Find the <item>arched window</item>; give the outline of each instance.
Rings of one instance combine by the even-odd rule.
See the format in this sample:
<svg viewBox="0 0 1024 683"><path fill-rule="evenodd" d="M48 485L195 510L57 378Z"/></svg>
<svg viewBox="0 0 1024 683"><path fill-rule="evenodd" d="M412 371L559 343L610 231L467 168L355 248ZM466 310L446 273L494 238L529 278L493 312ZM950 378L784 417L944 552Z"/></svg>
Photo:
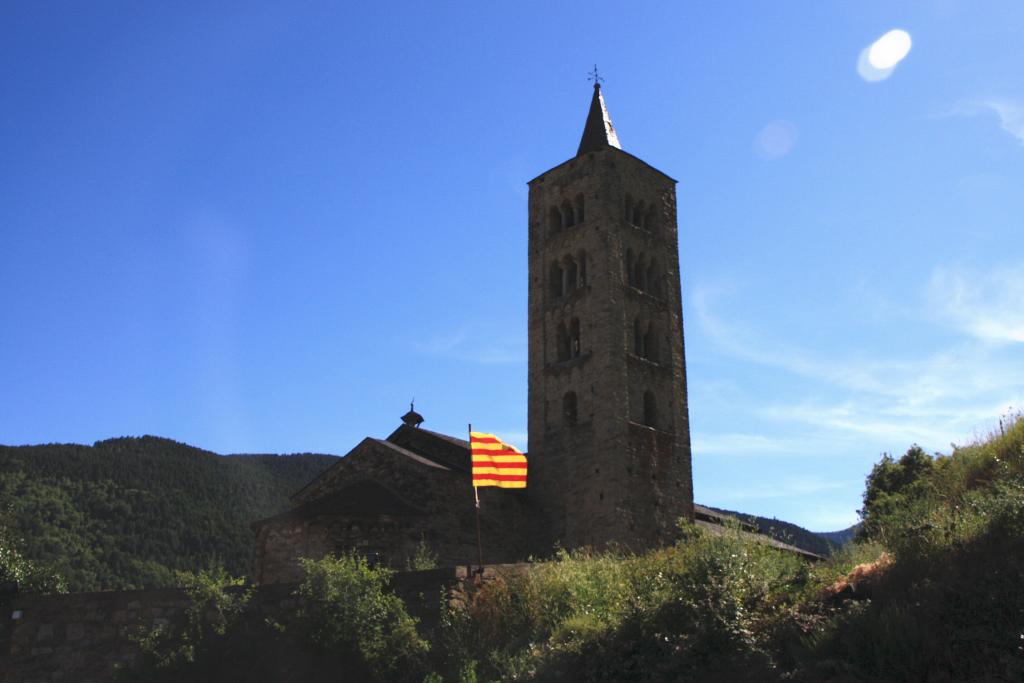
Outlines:
<svg viewBox="0 0 1024 683"><path fill-rule="evenodd" d="M560 264L556 260L551 266L549 282L550 290L552 296L557 298L563 295L563 284L564 272Z"/></svg>
<svg viewBox="0 0 1024 683"><path fill-rule="evenodd" d="M581 287L585 286L587 282L587 256L585 250L580 250L577 255L577 262L579 267L578 276L578 286Z"/></svg>
<svg viewBox="0 0 1024 683"><path fill-rule="evenodd" d="M580 324L578 318L573 318L570 323L569 333L570 339L570 356L574 358L581 356L580 333Z"/></svg>
<svg viewBox="0 0 1024 683"><path fill-rule="evenodd" d="M557 329L556 350L556 357L559 362L570 360L570 339L564 322L560 322Z"/></svg>
<svg viewBox="0 0 1024 683"><path fill-rule="evenodd" d="M643 290L655 296L660 296L660 287L657 268L657 264L655 259L651 259L647 264L645 270Z"/></svg>
<svg viewBox="0 0 1024 683"><path fill-rule="evenodd" d="M648 322L643 339L643 352L642 357L652 361L657 362L658 358L658 346L654 322Z"/></svg>
<svg viewBox="0 0 1024 683"><path fill-rule="evenodd" d="M633 199L630 194L626 194L624 202L624 217L626 221L632 223L633 211Z"/></svg>
<svg viewBox="0 0 1024 683"><path fill-rule="evenodd" d="M638 287L638 273L637 258L632 249L627 249L626 260L627 284L632 287Z"/></svg>
<svg viewBox="0 0 1024 683"><path fill-rule="evenodd" d="M561 212L557 206L552 206L549 211L548 223L549 231L552 234L557 233L562 227L562 216Z"/></svg>
<svg viewBox="0 0 1024 683"><path fill-rule="evenodd" d="M575 218L577 223L582 223L584 220L584 198L582 194L577 194L575 201Z"/></svg>
<svg viewBox="0 0 1024 683"><path fill-rule="evenodd" d="M647 211L644 221L644 227L649 230L654 231L657 227L657 213L653 204Z"/></svg>
<svg viewBox="0 0 1024 683"><path fill-rule="evenodd" d="M572 227L576 222L572 205L567 199L561 206L563 222L563 227Z"/></svg>
<svg viewBox="0 0 1024 683"><path fill-rule="evenodd" d="M643 201L637 201L633 206L633 210L631 218L631 222L634 226L643 227L643 223L645 212L645 205Z"/></svg>
<svg viewBox="0 0 1024 683"><path fill-rule="evenodd" d="M579 270L576 261L569 256L567 256L564 261L564 265L566 274L566 293L575 289L579 286Z"/></svg>
<svg viewBox="0 0 1024 683"><path fill-rule="evenodd" d="M654 395L651 391L645 391L643 398L643 424L650 427L657 427L657 412L656 403Z"/></svg>
<svg viewBox="0 0 1024 683"><path fill-rule="evenodd" d="M563 423L570 426L577 424L578 418L578 404L575 392L569 391L563 397Z"/></svg>

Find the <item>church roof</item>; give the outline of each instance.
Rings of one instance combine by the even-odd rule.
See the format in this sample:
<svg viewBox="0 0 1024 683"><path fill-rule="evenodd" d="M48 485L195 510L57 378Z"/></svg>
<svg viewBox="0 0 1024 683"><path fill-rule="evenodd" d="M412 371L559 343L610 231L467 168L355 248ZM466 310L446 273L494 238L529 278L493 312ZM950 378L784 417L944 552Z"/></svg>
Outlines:
<svg viewBox="0 0 1024 683"><path fill-rule="evenodd" d="M576 159L581 155L604 150L615 150L614 154L623 156L636 161L674 183L678 181L645 161L622 149L603 98L599 84L595 84L594 91L580 144L576 156L565 161L540 174L527 183L531 185L560 167L573 164Z"/></svg>
<svg viewBox="0 0 1024 683"><path fill-rule="evenodd" d="M419 463L427 466L444 470L450 470L450 468L396 444L386 440L371 438L372 441L395 452L413 460Z"/></svg>
<svg viewBox="0 0 1024 683"><path fill-rule="evenodd" d="M271 517L255 521L250 525L254 530L272 522L288 519L307 519L323 515L338 516L376 516L380 515L409 516L425 515L427 511L416 506L402 498L389 488L372 479L364 479L321 497L309 501L292 509Z"/></svg>
<svg viewBox="0 0 1024 683"><path fill-rule="evenodd" d="M592 99L580 144L576 156L608 147L622 149L602 95L599 83L595 83Z"/></svg>
<svg viewBox="0 0 1024 683"><path fill-rule="evenodd" d="M448 469L466 472L470 470L470 454L468 441L436 432L403 424L387 437L386 442L402 448Z"/></svg>

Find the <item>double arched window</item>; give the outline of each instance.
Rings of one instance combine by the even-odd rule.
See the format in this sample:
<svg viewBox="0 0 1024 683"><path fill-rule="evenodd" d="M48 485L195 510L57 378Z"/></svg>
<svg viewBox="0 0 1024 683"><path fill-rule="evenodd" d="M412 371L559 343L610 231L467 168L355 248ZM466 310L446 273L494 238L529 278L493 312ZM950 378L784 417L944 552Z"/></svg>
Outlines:
<svg viewBox="0 0 1024 683"><path fill-rule="evenodd" d="M624 217L627 223L636 227L648 230L654 230L656 225L656 213L654 204L646 204L643 200L636 200L629 194L626 193L623 206L624 210Z"/></svg>
<svg viewBox="0 0 1024 683"><path fill-rule="evenodd" d="M586 284L587 270L587 261L586 252L582 250L574 254L566 255L552 263L549 272L549 286L552 296L556 298L564 296Z"/></svg>
<svg viewBox="0 0 1024 683"><path fill-rule="evenodd" d="M566 199L559 204L551 207L548 211L548 234L555 234L564 228L568 228L583 222L585 217L585 202L582 194L577 194L572 200Z"/></svg>
<svg viewBox="0 0 1024 683"><path fill-rule="evenodd" d="M655 296L661 296L661 277L656 259L650 258L645 253L635 253L630 247L626 252L625 261L626 285Z"/></svg>

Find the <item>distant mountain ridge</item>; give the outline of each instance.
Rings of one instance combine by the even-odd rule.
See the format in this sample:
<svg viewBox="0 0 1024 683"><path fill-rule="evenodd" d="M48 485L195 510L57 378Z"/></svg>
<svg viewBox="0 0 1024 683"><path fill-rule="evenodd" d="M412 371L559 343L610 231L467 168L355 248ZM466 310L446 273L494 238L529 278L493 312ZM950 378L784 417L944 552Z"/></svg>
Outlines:
<svg viewBox="0 0 1024 683"><path fill-rule="evenodd" d="M820 536L839 546L841 546L850 541L854 538L861 528L862 524L858 523L842 530L829 532L815 532Z"/></svg>
<svg viewBox="0 0 1024 683"><path fill-rule="evenodd" d="M220 565L236 577L249 573L254 550L250 522L277 513L288 507L288 497L337 460L337 456L320 454L272 455L220 455L161 437L145 436L108 439L91 445L53 444L34 446L0 446L0 520L17 540L19 551L29 559L49 566L65 576L72 591L172 585L174 570L194 570Z"/></svg>
<svg viewBox="0 0 1024 683"><path fill-rule="evenodd" d="M759 532L783 542L823 556L827 556L834 552L842 544L822 534L810 531L795 524L772 518L768 518L712 507L712 509L724 514L732 515L755 526ZM845 532L829 532L835 534L841 534Z"/></svg>

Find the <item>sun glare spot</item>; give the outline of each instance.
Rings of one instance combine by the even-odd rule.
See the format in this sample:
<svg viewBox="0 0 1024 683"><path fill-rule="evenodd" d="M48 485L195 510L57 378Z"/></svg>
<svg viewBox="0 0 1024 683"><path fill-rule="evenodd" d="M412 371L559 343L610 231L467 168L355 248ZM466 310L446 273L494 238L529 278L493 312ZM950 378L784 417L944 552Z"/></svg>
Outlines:
<svg viewBox="0 0 1024 683"><path fill-rule="evenodd" d="M895 29L886 33L861 51L858 59L857 70L860 76L865 80L871 82L883 80L887 78L892 74L896 67L908 54L912 45L911 37L905 30Z"/></svg>
<svg viewBox="0 0 1024 683"><path fill-rule="evenodd" d="M888 32L872 44L869 49L868 58L871 65L880 70L889 69L895 66L906 57L910 50L912 44L910 35L905 31L896 29Z"/></svg>
<svg viewBox="0 0 1024 683"><path fill-rule="evenodd" d="M798 137L797 129L792 123L786 120L777 120L769 123L760 130L755 140L755 150L760 157L767 160L774 160L782 158L791 152L795 145Z"/></svg>

